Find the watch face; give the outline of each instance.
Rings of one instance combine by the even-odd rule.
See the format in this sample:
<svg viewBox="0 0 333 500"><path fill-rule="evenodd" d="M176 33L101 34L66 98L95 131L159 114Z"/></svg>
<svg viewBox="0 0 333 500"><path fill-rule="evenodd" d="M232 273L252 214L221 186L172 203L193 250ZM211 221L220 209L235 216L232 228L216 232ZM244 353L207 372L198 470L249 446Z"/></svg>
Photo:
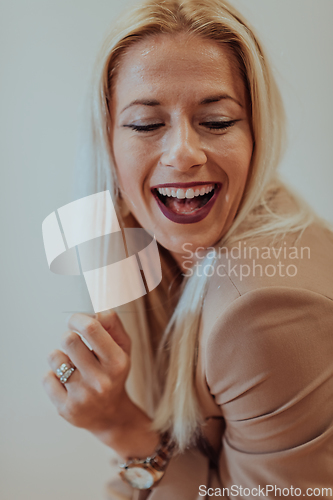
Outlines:
<svg viewBox="0 0 333 500"><path fill-rule="evenodd" d="M148 470L144 468L138 466L134 466L124 470L124 475L129 483L135 488L142 489L149 489L154 483L154 479L152 473Z"/></svg>

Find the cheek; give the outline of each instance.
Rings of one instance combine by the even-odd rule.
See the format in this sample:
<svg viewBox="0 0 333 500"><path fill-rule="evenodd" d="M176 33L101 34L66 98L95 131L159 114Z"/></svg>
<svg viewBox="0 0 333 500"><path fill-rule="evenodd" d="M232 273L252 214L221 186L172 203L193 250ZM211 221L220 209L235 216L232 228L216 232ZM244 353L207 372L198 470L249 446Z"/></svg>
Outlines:
<svg viewBox="0 0 333 500"><path fill-rule="evenodd" d="M228 177L229 189L237 191L244 188L245 186L249 171L252 157L253 145L252 136L249 134L238 134L231 138L226 147L221 158L221 166Z"/></svg>
<svg viewBox="0 0 333 500"><path fill-rule="evenodd" d="M121 137L114 136L113 149L115 162L115 166L121 189L127 194L133 195L133 193L139 192L144 176L142 168L145 164L141 155L133 145L127 142L121 140Z"/></svg>

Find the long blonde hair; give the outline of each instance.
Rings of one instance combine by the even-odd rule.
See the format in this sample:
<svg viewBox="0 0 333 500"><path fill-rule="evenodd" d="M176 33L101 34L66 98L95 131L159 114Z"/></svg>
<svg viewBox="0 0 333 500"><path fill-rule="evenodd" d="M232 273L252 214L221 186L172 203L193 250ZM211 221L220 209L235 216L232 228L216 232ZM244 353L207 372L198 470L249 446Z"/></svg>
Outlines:
<svg viewBox="0 0 333 500"><path fill-rule="evenodd" d="M149 0L134 6L114 24L101 49L94 71L91 98L91 145L87 149L92 155L89 161L95 175L91 181L92 192L109 189L116 205L121 207L117 178L109 136L111 120L108 103L112 97L112 82L122 55L127 48L143 38L151 35L183 32L207 38L229 46L237 60L251 102L254 147L250 173L238 212L229 231L217 245L225 245L241 239L264 235L276 235L304 229L312 220L312 214L305 204L296 199L296 209L291 213L281 216L271 209L269 201L273 187L278 184L275 173L285 144L285 117L281 97L264 51L253 30L238 11L225 0ZM147 337L163 332L149 332L149 321L141 320L141 328L147 332L136 335L134 321L131 325L131 337L136 340L136 347L133 351L133 361L137 370L145 368L140 384L144 384L150 404L141 401L141 405L147 407L154 420L154 427L161 431L169 430L181 451L195 439L201 423L201 414L196 395L194 382L197 336L208 277L194 274L182 281L180 298L171 316L166 315L164 328L163 321L159 324L164 330L158 353L159 365L167 372L160 379L153 374L153 351ZM145 301L139 300L134 303L137 313L142 319ZM153 295L163 307L163 293ZM213 259L211 253L202 262L203 267ZM134 360L140 358L141 365ZM122 224L127 224L124 216ZM132 383L132 393L136 392ZM153 396L155 384L155 403Z"/></svg>

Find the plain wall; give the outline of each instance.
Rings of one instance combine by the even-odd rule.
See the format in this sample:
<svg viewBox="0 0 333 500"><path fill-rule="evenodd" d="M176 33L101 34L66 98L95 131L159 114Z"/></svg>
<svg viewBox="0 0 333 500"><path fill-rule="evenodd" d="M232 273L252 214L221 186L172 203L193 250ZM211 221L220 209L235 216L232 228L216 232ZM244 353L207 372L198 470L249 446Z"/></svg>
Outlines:
<svg viewBox="0 0 333 500"><path fill-rule="evenodd" d="M80 278L55 275L48 270L42 239L41 224L45 217L59 207L71 201L71 184L82 105L93 62L104 33L121 7L116 0L15 0L2 3L0 21L1 75L1 122L0 147L2 180L1 187L2 258L1 263L1 400L0 429L1 433L0 496L2 500L34 499L39 500L103 500L104 485L110 475L109 450L85 431L76 429L60 418L44 392L41 382L42 374L49 369L45 358L52 349L58 348L61 335L66 329L67 311L83 309L84 301L79 292ZM333 88L332 30L333 4L332 0L233 0L258 30L272 59L285 103L289 122L289 147L282 164L282 174L321 215L333 222L333 142L332 138Z"/></svg>

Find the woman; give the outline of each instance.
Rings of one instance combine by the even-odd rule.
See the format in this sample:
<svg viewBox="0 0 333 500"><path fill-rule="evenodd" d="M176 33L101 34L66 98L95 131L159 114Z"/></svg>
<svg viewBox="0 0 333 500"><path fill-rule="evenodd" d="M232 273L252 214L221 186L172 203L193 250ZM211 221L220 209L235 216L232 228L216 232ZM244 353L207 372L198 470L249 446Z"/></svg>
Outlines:
<svg viewBox="0 0 333 500"><path fill-rule="evenodd" d="M154 1L142 4L123 17L106 40L96 67L92 109L94 166L98 173L94 192L109 189L115 201L123 227L141 227L155 234L162 260L163 280L156 290L125 307L95 315L73 314L63 341L63 351L54 351L50 357L51 372L45 378L45 388L62 416L74 425L89 430L128 462L122 472L124 482L115 480L110 488L111 498L192 499L213 496L231 497L328 495L333 482L333 371L331 362L333 351L333 234L275 177L284 139L284 115L280 96L262 48L249 25L233 7L223 0ZM91 345L92 353L74 332L80 332ZM153 456L152 464L144 460Z"/></svg>

